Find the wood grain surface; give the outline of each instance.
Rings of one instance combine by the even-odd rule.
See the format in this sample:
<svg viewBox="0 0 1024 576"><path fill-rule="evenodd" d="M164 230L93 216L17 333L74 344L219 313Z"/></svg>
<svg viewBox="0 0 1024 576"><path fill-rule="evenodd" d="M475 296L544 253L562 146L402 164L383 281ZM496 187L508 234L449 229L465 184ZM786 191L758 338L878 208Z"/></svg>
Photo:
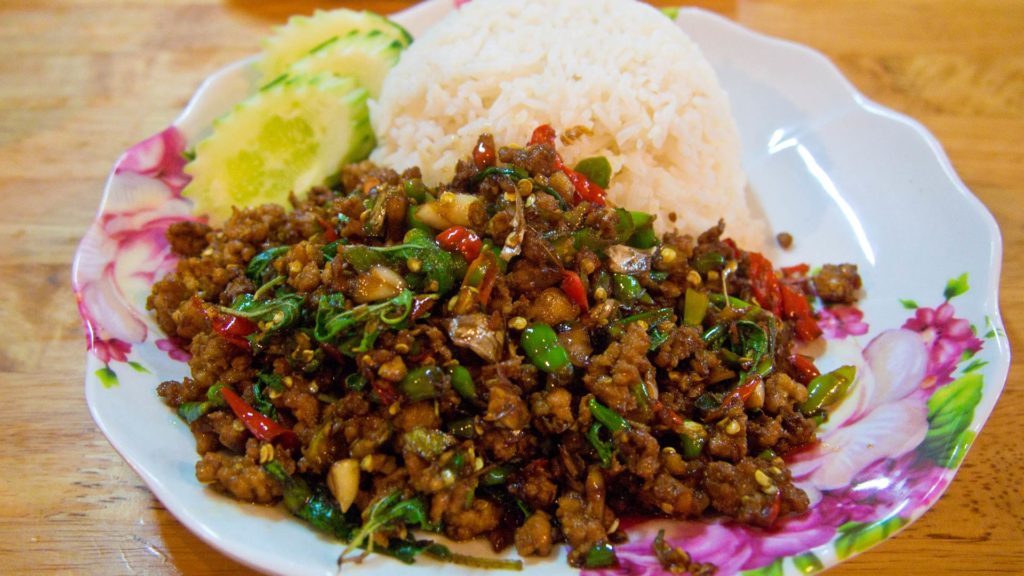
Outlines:
<svg viewBox="0 0 1024 576"><path fill-rule="evenodd" d="M169 125L203 78L224 65L256 51L261 37L290 14L343 5L388 13L407 7L411 2L267 2L236 0L0 0L0 328L8 335L0 341L0 424L7 434L0 451L0 573L145 574L240 574L248 571L200 541L173 518L108 444L91 419L82 394L85 354L83 336L70 283L70 263L77 244L95 214L106 174L123 149ZM1022 442L1024 379L1020 365L1024 303L1024 225L1024 3L1019 0L711 0L697 3L756 30L800 42L823 51L869 98L919 119L938 137L963 181L992 210L1002 229L1004 248L1001 307L1016 358L1001 400L946 495L922 519L896 537L834 570L837 575L915 574L1024 574L1024 450Z"/></svg>

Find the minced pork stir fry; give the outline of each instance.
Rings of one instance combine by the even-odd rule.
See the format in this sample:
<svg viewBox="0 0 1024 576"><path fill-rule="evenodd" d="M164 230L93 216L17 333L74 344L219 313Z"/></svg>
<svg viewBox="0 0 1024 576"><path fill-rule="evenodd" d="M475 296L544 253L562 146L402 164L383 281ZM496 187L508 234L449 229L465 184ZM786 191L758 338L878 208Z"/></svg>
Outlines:
<svg viewBox="0 0 1024 576"><path fill-rule="evenodd" d="M695 238L672 233L656 237L652 215L609 206L603 196L610 170L606 158L589 158L571 169L561 162L552 128L542 125L527 146L497 148L489 135L482 135L470 158L458 164L453 182L434 189L424 185L416 168L401 174L366 162L345 167L336 187L313 189L290 210L276 204L237 209L221 230L193 222L174 224L167 235L180 260L176 271L155 284L148 303L162 329L191 353L191 377L162 383L157 392L191 426L199 455L196 478L242 501L284 504L292 513L347 543L344 559L373 550L410 562L419 554L484 568L517 568L518 561L466 557L416 536L435 531L456 540L486 538L497 552L513 544L521 556L545 556L564 541L573 566L601 567L615 564L614 544L627 540L618 520L624 515L689 519L711 515L765 528L808 507L808 497L791 482L783 456L815 441L816 427L853 379L852 366L820 376L811 359L792 353L793 344L820 336L809 301L852 302L861 286L855 265L825 266L813 277L806 266L777 270L759 253L745 251L723 236L723 223ZM659 538L654 548L666 568L711 573Z"/></svg>

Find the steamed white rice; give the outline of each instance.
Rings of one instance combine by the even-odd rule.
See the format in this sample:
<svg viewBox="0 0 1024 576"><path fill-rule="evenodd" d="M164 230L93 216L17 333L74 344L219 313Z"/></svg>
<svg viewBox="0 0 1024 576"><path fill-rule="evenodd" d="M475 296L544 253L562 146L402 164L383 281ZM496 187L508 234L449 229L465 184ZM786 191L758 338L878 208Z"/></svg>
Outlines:
<svg viewBox="0 0 1024 576"><path fill-rule="evenodd" d="M725 217L729 236L746 245L761 246L765 227L751 217L745 197L739 138L726 95L697 46L667 17L651 6L631 0L474 0L444 19L412 44L385 80L379 100L371 104L371 117L379 144L371 159L399 169L419 165L428 184L437 184L451 179L456 161L467 156L481 133L490 132L499 144L526 143L536 125L551 124L559 133L578 125L589 129L591 134L558 149L569 166L586 157L604 155L610 159L614 171L608 197L617 205L658 214L659 232L672 228L695 235ZM672 211L677 216L674 225L667 216Z"/></svg>

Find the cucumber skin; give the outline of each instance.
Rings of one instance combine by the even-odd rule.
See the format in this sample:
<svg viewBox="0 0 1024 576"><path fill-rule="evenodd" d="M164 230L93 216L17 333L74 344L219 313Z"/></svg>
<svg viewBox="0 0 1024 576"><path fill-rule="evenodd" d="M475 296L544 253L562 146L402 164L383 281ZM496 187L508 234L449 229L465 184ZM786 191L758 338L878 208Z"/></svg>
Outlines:
<svg viewBox="0 0 1024 576"><path fill-rule="evenodd" d="M368 32L377 31L398 42L404 47L409 45L413 40L411 35L403 27L381 15L367 11L355 11L342 8L329 11L317 10L310 16L293 16L285 25L278 28L264 43L264 54L259 66L265 82L272 80L284 72L291 64L327 42L333 37L346 34L353 30Z"/></svg>
<svg viewBox="0 0 1024 576"><path fill-rule="evenodd" d="M288 190L266 191L249 200L245 205L254 205L266 202L283 203L292 189L300 196L312 186L333 182L342 165L365 159L376 144L366 104L370 94L353 79L325 74L311 77L288 78L251 96L215 122L212 134L197 144L195 159L186 165L185 171L193 176L193 180L183 191L184 196L192 198L197 212L207 214L214 223L228 219L236 202L227 189L238 175L227 172L228 163L245 151L246 144L275 116L288 118L303 117L303 114L282 114L282 109L296 102L306 102L305 117L318 133L318 140L323 139L324 131L340 129L335 123L323 120L337 120L340 114L344 114L344 128L348 134L335 134L335 138L346 137L340 153L326 157L318 150L307 166L294 174L295 184ZM332 102L339 104L346 112L326 115L310 107L310 103L324 106ZM310 174L314 174L312 182L299 182ZM322 92L311 99L309 91Z"/></svg>

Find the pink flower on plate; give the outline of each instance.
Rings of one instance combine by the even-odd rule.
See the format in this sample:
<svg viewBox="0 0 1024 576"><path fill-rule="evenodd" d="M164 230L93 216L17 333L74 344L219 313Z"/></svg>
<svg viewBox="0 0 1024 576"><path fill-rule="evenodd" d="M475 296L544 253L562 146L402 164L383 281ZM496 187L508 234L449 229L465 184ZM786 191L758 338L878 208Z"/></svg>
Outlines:
<svg viewBox="0 0 1024 576"><path fill-rule="evenodd" d="M928 365L926 387L941 386L952 381L952 375L965 352L977 353L981 348L984 342L975 336L968 321L964 319L954 317L955 309L947 300L936 309L922 307L916 309L915 316L904 323L903 328L917 332L921 334L928 352Z"/></svg>
<svg viewBox="0 0 1024 576"><path fill-rule="evenodd" d="M187 350L171 339L159 339L155 341L156 347L160 350L166 352L169 357L180 362L186 363L191 359L191 355Z"/></svg>
<svg viewBox="0 0 1024 576"><path fill-rule="evenodd" d="M907 330L889 330L874 338L859 358L851 357L855 347L848 350L830 345L830 351L848 358L841 363L856 364L857 376L852 392L830 416L830 420L819 433L819 444L794 456L789 465L795 478L814 500L824 491L841 489L847 486L867 467L880 460L899 457L912 451L922 442L928 430L927 404L916 394L925 375L928 357L924 343L917 333Z"/></svg>
<svg viewBox="0 0 1024 576"><path fill-rule="evenodd" d="M717 567L716 576L726 576L768 565L778 558L796 555L827 543L836 535L837 527L846 522L873 518L876 511L874 507L861 505L849 500L827 498L801 516L782 520L772 531L726 522L649 522L628 530L630 542L615 547L619 566L585 573L606 576L653 576L666 573L659 563L653 550L653 542L659 528L666 529L666 542L687 552L694 561L712 563Z"/></svg>
<svg viewBox="0 0 1024 576"><path fill-rule="evenodd" d="M191 178L183 170L186 163L183 153L186 145L185 138L177 128L171 126L163 131L131 147L118 162L115 168L115 175L129 172L161 180L177 197Z"/></svg>
<svg viewBox="0 0 1024 576"><path fill-rule="evenodd" d="M827 339L836 340L845 338L849 336L858 336L866 334L869 328L867 323L863 321L863 313L857 308L852 306L839 305L821 309L819 313L819 319L818 323Z"/></svg>
<svg viewBox="0 0 1024 576"><path fill-rule="evenodd" d="M176 261L165 237L166 230L174 222L194 219L190 203L179 195L184 176L180 171L181 163L170 159L180 156L184 143L184 138L172 127L130 149L124 156L108 182L103 204L99 215L82 241L76 256L73 273L74 287L90 350L103 362L126 361L132 345L145 341L148 333L148 316L145 311L145 300L154 281L172 269Z"/></svg>

